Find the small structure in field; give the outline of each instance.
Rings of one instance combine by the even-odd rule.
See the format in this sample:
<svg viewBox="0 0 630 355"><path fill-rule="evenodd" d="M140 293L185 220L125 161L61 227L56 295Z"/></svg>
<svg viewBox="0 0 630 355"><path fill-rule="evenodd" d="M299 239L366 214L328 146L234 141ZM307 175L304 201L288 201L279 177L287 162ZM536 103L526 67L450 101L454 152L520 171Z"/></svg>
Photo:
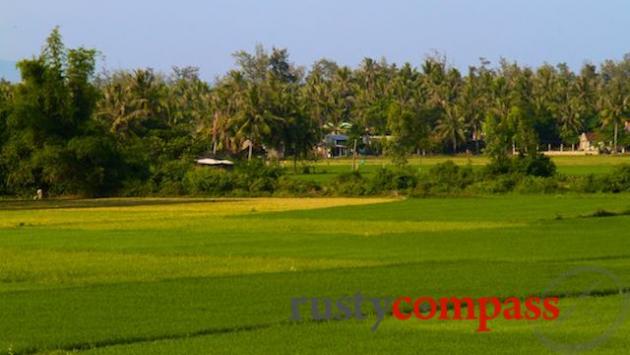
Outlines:
<svg viewBox="0 0 630 355"><path fill-rule="evenodd" d="M212 167L225 169L229 169L233 168L234 164L232 161L226 160L220 160L209 158L203 158L201 159L197 159L196 161L197 165Z"/></svg>
<svg viewBox="0 0 630 355"><path fill-rule="evenodd" d="M328 151L328 157L332 157L347 156L349 152L348 143L349 138L347 135L339 134L327 134L324 139L324 144Z"/></svg>
<svg viewBox="0 0 630 355"><path fill-rule="evenodd" d="M595 154L599 154L599 146L597 140L598 136L594 133L588 133L584 132L580 137L579 150L588 153Z"/></svg>

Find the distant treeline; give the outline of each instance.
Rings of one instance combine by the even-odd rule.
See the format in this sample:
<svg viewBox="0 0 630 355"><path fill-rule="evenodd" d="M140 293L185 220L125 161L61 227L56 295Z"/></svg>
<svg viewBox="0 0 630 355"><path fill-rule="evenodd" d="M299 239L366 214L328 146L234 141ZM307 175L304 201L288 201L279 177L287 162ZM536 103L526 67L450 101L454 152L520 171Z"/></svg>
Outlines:
<svg viewBox="0 0 630 355"><path fill-rule="evenodd" d="M514 148L523 155L535 155L541 145L576 144L581 132L596 132L615 151L630 143L625 125L630 113L630 55L619 61L606 61L598 67L587 63L577 74L564 64L530 68L503 60L496 67L483 60L463 74L438 55L427 57L418 68L407 63L401 66L366 58L356 70L323 58L308 69L291 64L287 50L273 48L269 53L259 46L254 53L235 52L236 68L210 84L200 79L196 67L176 68L167 75L144 69L95 74L96 50L83 48L65 49L58 29L54 28L39 56L18 62L22 79L20 83L0 82L0 194L26 194L40 188L52 194L110 195L126 191L159 192L172 184L180 184L193 167L195 158L208 155L250 158L272 151L297 160L311 157L315 147L327 133L342 133L357 141L360 152L389 155L401 165L408 154L423 151L429 153L455 153L465 151L488 154L496 161L505 161ZM382 140L362 139L369 136L390 137Z"/></svg>

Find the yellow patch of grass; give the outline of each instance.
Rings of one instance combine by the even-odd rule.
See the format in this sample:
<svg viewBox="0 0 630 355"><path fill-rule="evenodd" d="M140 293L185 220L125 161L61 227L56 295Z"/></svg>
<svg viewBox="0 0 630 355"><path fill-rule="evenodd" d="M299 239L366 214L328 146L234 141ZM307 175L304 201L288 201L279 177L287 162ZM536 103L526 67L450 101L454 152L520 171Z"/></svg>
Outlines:
<svg viewBox="0 0 630 355"><path fill-rule="evenodd" d="M341 206L362 205L395 201L394 199L380 198L256 198L252 199L222 199L210 202L202 202L175 204L127 206L119 207L97 207L21 210L13 210L1 211L0 222L0 228L33 227L44 227L90 229L172 228L190 225L197 220L202 220L208 223L214 218L259 212L272 212L311 209Z"/></svg>
<svg viewBox="0 0 630 355"><path fill-rule="evenodd" d="M205 277L280 272L295 272L307 270L317 270L344 267L360 267L380 265L379 262L368 260L312 258L243 256L174 255L162 255L85 251L47 250L14 250L3 247L0 251L0 290L11 290L20 289L20 284L57 285L61 286L136 281L146 282L177 278Z"/></svg>

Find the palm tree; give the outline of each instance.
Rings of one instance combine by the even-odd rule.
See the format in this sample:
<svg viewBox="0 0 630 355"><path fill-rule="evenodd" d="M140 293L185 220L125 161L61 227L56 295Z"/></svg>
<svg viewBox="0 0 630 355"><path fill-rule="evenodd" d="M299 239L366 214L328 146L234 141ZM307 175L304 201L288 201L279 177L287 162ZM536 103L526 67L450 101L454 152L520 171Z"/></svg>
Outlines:
<svg viewBox="0 0 630 355"><path fill-rule="evenodd" d="M461 107L466 120L466 124L471 130L471 137L475 144L476 151L477 155L480 151L481 131L484 117L489 109L490 103L490 93L493 76L493 72L487 69L482 62L481 68L471 67L463 85L461 95Z"/></svg>
<svg viewBox="0 0 630 355"><path fill-rule="evenodd" d="M602 121L602 127L608 127L613 126L613 152L618 153L618 143L619 127L624 121L624 114L629 104L629 97L625 96L618 92L607 91L601 99L601 110L600 114Z"/></svg>
<svg viewBox="0 0 630 355"><path fill-rule="evenodd" d="M435 130L436 133L441 140L450 140L452 147L453 153L457 153L458 139L465 140L465 118L460 107L454 103L453 105L449 105L444 108L444 113L438 121Z"/></svg>
<svg viewBox="0 0 630 355"><path fill-rule="evenodd" d="M217 151L225 149L233 153L238 151L236 134L239 128L236 122L236 117L244 101L244 94L247 83L243 74L238 71L232 71L220 80L206 97L209 112L198 125L197 131L201 134L211 138L213 155L217 155Z"/></svg>
<svg viewBox="0 0 630 355"><path fill-rule="evenodd" d="M323 127L324 129L330 133L335 134L341 134L345 133L350 129L352 128L352 124L348 122L334 121L330 121L326 123L325 123Z"/></svg>
<svg viewBox="0 0 630 355"><path fill-rule="evenodd" d="M173 76L169 84L166 88L167 94L165 97L167 99L168 123L169 127L173 128L179 126L189 126L191 129L195 124L199 124L205 117L209 116L209 101L208 99L209 89L208 85L199 78L197 68L191 67L181 68L175 67Z"/></svg>
<svg viewBox="0 0 630 355"><path fill-rule="evenodd" d="M353 109L355 100L353 86L353 72L347 67L342 67L336 71L332 79L330 90L330 94L328 97L328 106L331 108L329 113L330 117L329 121L332 121L336 123L349 122L351 113Z"/></svg>
<svg viewBox="0 0 630 355"><path fill-rule="evenodd" d="M608 127L613 126L613 150L616 154L618 150L618 143L619 127L624 121L624 117L628 112L630 105L630 93L627 87L627 72L625 66L626 62L616 63L612 61L606 61L602 66L602 79L599 90L599 108L602 127Z"/></svg>
<svg viewBox="0 0 630 355"><path fill-rule="evenodd" d="M232 123L238 127L236 132L237 136L248 141L248 160L251 160L254 145L261 143L264 138L270 136L272 129L272 123L282 119L272 114L266 107L265 96L264 90L260 85L249 83L242 94L238 109Z"/></svg>
<svg viewBox="0 0 630 355"><path fill-rule="evenodd" d="M330 116L331 109L330 90L330 81L327 81L319 71L314 70L307 78L303 91L303 98L306 103L312 120L317 123L320 138L321 138L326 119L326 117Z"/></svg>
<svg viewBox="0 0 630 355"><path fill-rule="evenodd" d="M147 99L133 95L127 83L122 81L116 82L110 82L102 89L103 95L97 107L96 116L108 122L111 132L120 134L124 136L129 134L132 126L150 114L147 105Z"/></svg>

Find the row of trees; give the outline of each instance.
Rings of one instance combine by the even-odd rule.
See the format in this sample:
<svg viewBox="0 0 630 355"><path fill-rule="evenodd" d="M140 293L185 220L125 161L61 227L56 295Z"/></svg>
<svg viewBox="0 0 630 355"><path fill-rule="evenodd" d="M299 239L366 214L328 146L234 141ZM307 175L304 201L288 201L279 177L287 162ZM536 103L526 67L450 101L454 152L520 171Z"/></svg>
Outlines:
<svg viewBox="0 0 630 355"><path fill-rule="evenodd" d="M110 91L117 91L121 105L143 102L152 103L155 109L135 108L116 115L116 109L107 117L115 129L128 129L128 124L143 125L143 121L163 115L162 121L187 126L186 130L212 142L212 152L236 154L246 146L250 157L253 150L278 150L297 157L307 155L326 133L344 133L356 138L371 136L395 138L385 149L396 156L421 150L438 153L455 153L468 150L480 153L482 146L491 143L490 151L511 149L514 145L523 152L544 145L577 144L580 133L596 131L618 151L619 144L627 144L623 129L630 112L630 55L619 62L607 61L598 68L588 63L576 74L564 64L546 65L533 69L502 60L496 69L484 60L477 66L471 66L465 76L439 55L429 56L418 69L407 63L401 66L366 58L355 71L325 59L316 62L308 71L289 62L287 50L274 48L269 54L260 46L254 53L240 52L235 54L237 67L210 86L200 81L195 68L175 69L170 78L157 77L150 69L119 73L101 78L100 85L105 95L103 104L107 105ZM163 88L144 92L133 88L144 83ZM370 140L360 140L365 145L382 153L382 146L370 147Z"/></svg>
<svg viewBox="0 0 630 355"><path fill-rule="evenodd" d="M16 84L0 81L0 193L15 192L39 187L64 192L108 194L114 192L124 184L140 184L147 181L161 186L181 177L195 157L208 154L252 156L276 151L297 159L308 157L317 143L328 133L344 133L358 139L361 151L389 154L401 161L412 152L456 153L466 150L478 153L485 152L495 157L507 156L515 146L523 154L533 153L542 144L575 144L583 131L597 131L617 149L627 143L624 126L630 110L630 56L618 61L606 61L599 67L587 63L577 74L563 64L529 68L503 60L494 68L485 59L463 74L438 55L428 56L418 68L407 63L401 66L367 58L355 70L328 60L319 60L308 70L290 63L287 50L274 48L269 53L259 46L254 53L240 52L235 54L236 68L211 84L201 80L197 68L175 68L167 75L144 69L95 74L96 51L84 48L68 49L63 46L59 30L54 29L39 56L19 62L22 81ZM392 139L359 139L368 136L388 137Z"/></svg>

